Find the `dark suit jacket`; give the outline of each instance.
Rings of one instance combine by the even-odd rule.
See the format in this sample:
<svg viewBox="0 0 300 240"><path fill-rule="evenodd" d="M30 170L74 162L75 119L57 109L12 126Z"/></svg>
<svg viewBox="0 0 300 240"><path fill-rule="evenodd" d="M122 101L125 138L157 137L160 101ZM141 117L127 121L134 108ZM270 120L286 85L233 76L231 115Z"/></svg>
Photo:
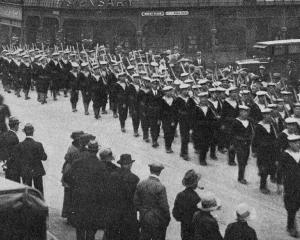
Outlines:
<svg viewBox="0 0 300 240"><path fill-rule="evenodd" d="M225 233L224 240L257 240L257 236L255 230L248 226L247 222L244 222L238 221L228 225L226 230Z"/></svg>
<svg viewBox="0 0 300 240"><path fill-rule="evenodd" d="M44 150L43 145L39 142L35 141L34 139L26 137L24 141L18 144L15 149L15 154L17 161L19 161L21 169L21 177L25 178L29 177L33 177L44 176L46 173L43 166L42 161L48 160L47 159L47 155Z"/></svg>
<svg viewBox="0 0 300 240"><path fill-rule="evenodd" d="M199 210L199 211L195 213L193 220L194 234L194 240L221 240L223 239L220 233L218 224L216 220L210 213L211 212L206 212Z"/></svg>
<svg viewBox="0 0 300 240"><path fill-rule="evenodd" d="M185 190L179 193L176 197L173 210L172 213L174 218L182 224L187 226L191 225L194 213L198 210L197 205L200 201L201 200L199 196L194 190L190 188L186 188Z"/></svg>
<svg viewBox="0 0 300 240"><path fill-rule="evenodd" d="M134 203L137 209L140 213L140 220L141 224L144 224L156 227L168 226L170 219L170 214L168 201L165 187L160 181L160 180L154 177L150 176L149 178L140 182L137 186L136 191L134 197Z"/></svg>
<svg viewBox="0 0 300 240"><path fill-rule="evenodd" d="M80 227L90 229L103 229L106 223L107 217L106 211L107 207L107 194L108 174L103 163L94 155L89 152L85 152L74 163L69 171L65 174L63 179L72 189L72 208L73 212L71 218L71 223L76 227Z"/></svg>
<svg viewBox="0 0 300 240"><path fill-rule="evenodd" d="M19 141L18 137L15 132L14 132L10 130L1 135L0 140L0 160L8 160L12 157L15 146L19 143Z"/></svg>

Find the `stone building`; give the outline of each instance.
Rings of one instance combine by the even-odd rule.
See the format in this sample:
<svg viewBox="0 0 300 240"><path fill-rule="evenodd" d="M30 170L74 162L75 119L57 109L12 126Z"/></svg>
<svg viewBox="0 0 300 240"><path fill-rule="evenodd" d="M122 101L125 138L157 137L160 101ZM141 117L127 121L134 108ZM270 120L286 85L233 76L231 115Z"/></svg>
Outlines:
<svg viewBox="0 0 300 240"><path fill-rule="evenodd" d="M24 41L29 44L37 42L43 42L50 45L77 45L81 46L82 40L102 44L109 44L112 48L119 44L126 48L137 48L159 50L173 48L175 45L188 54L194 53L198 49L208 56L215 52L219 61L232 60L243 57L247 54L251 56L251 47L256 41L289 38L299 38L300 0L23 0L22 15L22 24L21 28L24 33L22 37Z"/></svg>

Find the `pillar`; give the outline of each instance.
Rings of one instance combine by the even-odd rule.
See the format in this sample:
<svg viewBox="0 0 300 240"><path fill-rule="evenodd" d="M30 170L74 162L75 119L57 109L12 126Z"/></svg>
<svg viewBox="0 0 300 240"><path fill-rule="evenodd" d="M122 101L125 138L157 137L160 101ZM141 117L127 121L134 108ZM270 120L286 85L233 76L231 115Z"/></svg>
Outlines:
<svg viewBox="0 0 300 240"><path fill-rule="evenodd" d="M9 37L9 43L12 44L12 26L9 26L8 39Z"/></svg>
<svg viewBox="0 0 300 240"><path fill-rule="evenodd" d="M215 13L215 9L213 9L213 12L211 26L211 38L212 54L212 60L216 67L216 35L217 31L216 27L216 23L215 19L216 19Z"/></svg>
<svg viewBox="0 0 300 240"><path fill-rule="evenodd" d="M282 12L281 25L281 29L282 39L286 39L287 28L286 25L286 9L287 8L283 7Z"/></svg>

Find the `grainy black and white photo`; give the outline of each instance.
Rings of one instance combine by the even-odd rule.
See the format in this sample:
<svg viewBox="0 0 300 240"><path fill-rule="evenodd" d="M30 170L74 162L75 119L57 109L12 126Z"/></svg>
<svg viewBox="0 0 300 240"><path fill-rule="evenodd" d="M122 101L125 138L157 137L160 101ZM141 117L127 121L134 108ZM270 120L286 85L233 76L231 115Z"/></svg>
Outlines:
<svg viewBox="0 0 300 240"><path fill-rule="evenodd" d="M290 240L300 238L300 9L300 0L0 0L0 240Z"/></svg>

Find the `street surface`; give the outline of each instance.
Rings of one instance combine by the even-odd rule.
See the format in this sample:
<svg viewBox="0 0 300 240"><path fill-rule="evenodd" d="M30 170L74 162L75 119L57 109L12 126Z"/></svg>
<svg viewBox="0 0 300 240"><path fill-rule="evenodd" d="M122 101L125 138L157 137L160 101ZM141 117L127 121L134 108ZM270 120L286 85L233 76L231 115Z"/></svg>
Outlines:
<svg viewBox="0 0 300 240"><path fill-rule="evenodd" d="M205 190L198 190L200 195L204 191L213 191L222 202L222 209L216 213L222 233L223 234L227 225L235 219L234 212L235 206L242 202L246 202L256 209L256 219L249 222L249 225L255 228L259 239L268 240L284 240L291 239L286 232L286 214L283 204L282 197L276 194L276 186L270 183L268 188L272 191L271 195L264 195L260 193L258 188L259 182L255 160L251 159L246 170L246 178L250 184L246 186L237 183L237 167L228 167L226 156L218 153L218 161L208 160L209 166L205 167L199 165L191 143L189 148L192 160L188 162L183 161L179 156L179 145L180 139L176 138L173 146L174 154L165 154L162 133L159 142L161 146L157 149L153 149L150 143L143 142L141 137L134 138L130 119L126 122L127 133L121 133L118 119L114 119L111 114L105 115L99 120L94 120L91 105L89 117L84 115L81 99L79 101L77 113L72 113L69 99L62 96L55 102L49 99L48 104L42 105L36 101L36 94L31 92L31 100L27 101L23 98L17 98L13 93L8 94L1 92L5 96L5 101L9 106L13 116L19 118L21 122L20 129L28 122L32 123L35 128L35 139L43 143L48 159L44 164L47 174L44 178L45 198L50 208L49 230L60 240L71 240L75 239L74 229L66 224L60 216L63 200L63 188L61 184L61 171L66 151L71 142L70 133L76 130L82 130L94 134L102 147L111 147L117 161L121 153L130 153L136 161L133 166L133 172L143 179L149 176L148 163L155 161L163 163L166 167L161 176L162 183L166 185L169 203L171 211L177 193L184 189L181 183L183 175L186 171L193 168L202 174L202 178L199 184ZM173 218L168 228L167 240L180 240L180 225ZM21 140L25 137L21 130L19 134ZM299 215L297 220L300 225Z"/></svg>

